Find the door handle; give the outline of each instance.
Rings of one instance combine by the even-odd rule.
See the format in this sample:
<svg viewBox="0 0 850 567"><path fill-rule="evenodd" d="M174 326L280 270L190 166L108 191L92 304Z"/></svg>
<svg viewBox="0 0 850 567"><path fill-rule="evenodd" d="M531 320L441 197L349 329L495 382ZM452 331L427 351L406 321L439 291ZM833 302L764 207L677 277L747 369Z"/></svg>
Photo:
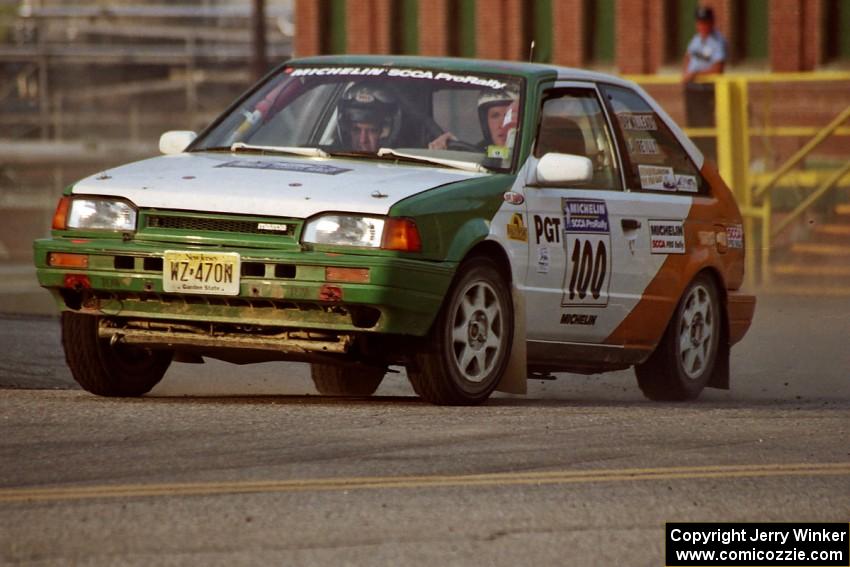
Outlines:
<svg viewBox="0 0 850 567"><path fill-rule="evenodd" d="M625 218L621 219L622 230L638 230L641 226L641 222L636 219Z"/></svg>

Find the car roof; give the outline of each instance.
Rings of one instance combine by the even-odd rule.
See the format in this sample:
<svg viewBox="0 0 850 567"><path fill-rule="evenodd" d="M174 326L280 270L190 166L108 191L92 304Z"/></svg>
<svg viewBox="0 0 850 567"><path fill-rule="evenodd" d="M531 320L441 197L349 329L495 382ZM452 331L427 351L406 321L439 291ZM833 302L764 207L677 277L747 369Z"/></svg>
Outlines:
<svg viewBox="0 0 850 567"><path fill-rule="evenodd" d="M286 62L287 65L362 65L422 68L439 68L458 72L505 73L538 80L571 80L613 83L631 87L636 86L632 82L609 74L575 68L565 67L549 64L514 61L475 59L448 57L433 57L390 55L323 55L293 59Z"/></svg>

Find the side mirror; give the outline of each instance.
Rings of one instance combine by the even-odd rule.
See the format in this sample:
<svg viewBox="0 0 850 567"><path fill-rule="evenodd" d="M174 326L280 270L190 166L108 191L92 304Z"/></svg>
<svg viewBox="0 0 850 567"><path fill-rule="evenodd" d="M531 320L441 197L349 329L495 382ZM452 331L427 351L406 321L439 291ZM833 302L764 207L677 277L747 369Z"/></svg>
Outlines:
<svg viewBox="0 0 850 567"><path fill-rule="evenodd" d="M536 184L543 185L556 185L560 186L591 181L593 177L593 164L589 158L570 154L548 153L538 160L536 168Z"/></svg>
<svg viewBox="0 0 850 567"><path fill-rule="evenodd" d="M161 135L159 142L159 149L162 154L170 155L182 153L198 135L193 131L168 131Z"/></svg>

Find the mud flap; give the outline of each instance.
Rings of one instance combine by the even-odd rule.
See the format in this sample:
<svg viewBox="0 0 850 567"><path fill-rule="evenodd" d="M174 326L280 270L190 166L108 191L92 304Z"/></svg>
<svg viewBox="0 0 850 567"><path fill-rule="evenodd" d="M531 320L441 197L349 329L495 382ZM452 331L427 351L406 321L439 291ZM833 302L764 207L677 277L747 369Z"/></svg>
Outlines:
<svg viewBox="0 0 850 567"><path fill-rule="evenodd" d="M513 285L511 291L512 295L514 318L514 331L510 357L505 372L496 388L497 391L514 394L527 394L527 367L526 344L526 318L524 297Z"/></svg>
<svg viewBox="0 0 850 567"><path fill-rule="evenodd" d="M711 376L707 384L707 387L730 390L730 369L731 347L729 341L729 334L726 329L728 325L724 325L721 332L720 342L714 368Z"/></svg>

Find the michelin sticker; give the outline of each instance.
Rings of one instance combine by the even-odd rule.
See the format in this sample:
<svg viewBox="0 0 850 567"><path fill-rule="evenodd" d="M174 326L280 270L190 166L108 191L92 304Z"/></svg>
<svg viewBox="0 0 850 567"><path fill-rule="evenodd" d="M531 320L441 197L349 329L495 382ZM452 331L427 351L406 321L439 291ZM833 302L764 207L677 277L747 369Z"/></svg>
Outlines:
<svg viewBox="0 0 850 567"><path fill-rule="evenodd" d="M492 78L472 75L459 75L442 71L434 71L423 69L389 68L385 67L288 67L283 71L293 77L308 76L361 76L372 77L383 76L433 80L472 85L478 87L486 87L497 90L504 89L508 84Z"/></svg>
<svg viewBox="0 0 850 567"><path fill-rule="evenodd" d="M564 238L566 261L561 305L565 307L571 306L590 307L605 307L608 302L611 273L611 242L609 218L605 201L594 199L574 199L562 198Z"/></svg>
<svg viewBox="0 0 850 567"><path fill-rule="evenodd" d="M560 321L560 325L574 325L591 326L596 325L597 315L593 315L569 313L562 313Z"/></svg>
<svg viewBox="0 0 850 567"><path fill-rule="evenodd" d="M510 223L506 226L506 232L509 239L518 241L527 242L528 232L522 217L521 213L514 213L511 217Z"/></svg>
<svg viewBox="0 0 850 567"><path fill-rule="evenodd" d="M684 223L682 221L660 220L649 220L651 251L652 254L685 254L685 249Z"/></svg>

